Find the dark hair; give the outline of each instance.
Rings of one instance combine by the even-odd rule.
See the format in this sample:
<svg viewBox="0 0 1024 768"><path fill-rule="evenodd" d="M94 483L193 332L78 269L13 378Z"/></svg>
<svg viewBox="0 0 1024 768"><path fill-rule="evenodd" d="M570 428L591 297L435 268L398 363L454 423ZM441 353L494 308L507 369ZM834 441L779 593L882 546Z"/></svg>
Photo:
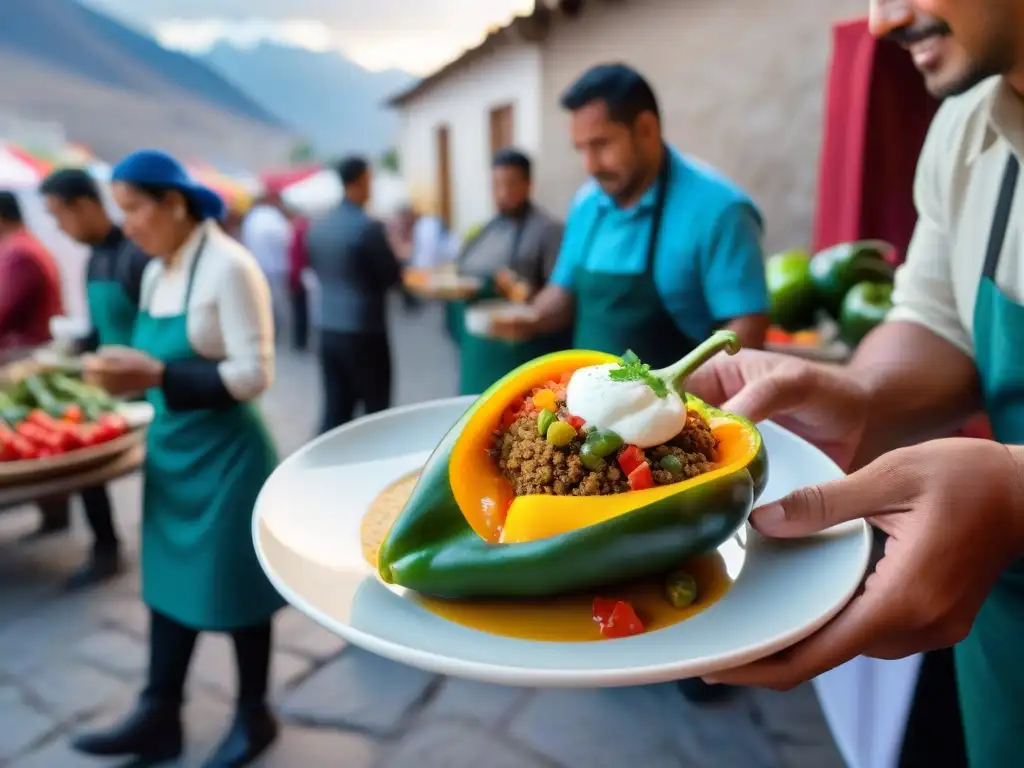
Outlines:
<svg viewBox="0 0 1024 768"><path fill-rule="evenodd" d="M355 183L365 175L369 168L369 163L366 158L359 156L350 156L341 160L337 165L337 173L343 185L347 187Z"/></svg>
<svg viewBox="0 0 1024 768"><path fill-rule="evenodd" d="M156 201L163 202L171 192L179 192L185 200L187 216L197 223L203 221L206 217L199 202L185 190L175 186L127 182L128 185L142 194Z"/></svg>
<svg viewBox="0 0 1024 768"><path fill-rule="evenodd" d="M11 224L23 224L24 220L21 208L17 198L13 192L7 191L0 191L0 221Z"/></svg>
<svg viewBox="0 0 1024 768"><path fill-rule="evenodd" d="M516 149L508 147L500 150L496 152L492 160L492 167L508 167L520 169L527 181L531 180L532 166L531 161L527 155Z"/></svg>
<svg viewBox="0 0 1024 768"><path fill-rule="evenodd" d="M85 171L80 169L62 169L52 173L43 181L40 187L40 194L57 198L65 203L72 203L80 199L85 199L100 203L101 199L99 187L95 180Z"/></svg>
<svg viewBox="0 0 1024 768"><path fill-rule="evenodd" d="M573 112L595 101L603 101L607 106L609 120L617 123L632 126L643 112L650 112L660 118L658 102L651 86L641 74L627 65L619 63L596 65L585 72L565 90L560 99L561 107Z"/></svg>

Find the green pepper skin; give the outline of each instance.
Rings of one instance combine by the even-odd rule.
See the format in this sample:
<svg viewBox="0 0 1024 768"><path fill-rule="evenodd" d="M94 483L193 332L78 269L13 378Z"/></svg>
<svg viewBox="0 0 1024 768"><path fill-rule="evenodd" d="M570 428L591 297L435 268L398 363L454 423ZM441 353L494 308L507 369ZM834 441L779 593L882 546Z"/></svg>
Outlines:
<svg viewBox="0 0 1024 768"><path fill-rule="evenodd" d="M816 254L810 262L810 273L821 304L835 319L839 319L843 300L847 292L855 285L862 282L873 282L892 283L896 268L884 259L883 253L874 244L855 242L835 245Z"/></svg>
<svg viewBox="0 0 1024 768"><path fill-rule="evenodd" d="M431 596L455 599L550 596L615 583L673 569L689 558L714 549L729 539L746 521L767 480L767 455L757 429L746 419L715 409L688 394L687 407L702 411L709 418L725 418L741 422L759 441L755 458L734 471L603 522L549 538L514 544L489 544L472 529L456 503L449 479L449 461L454 445L478 408L506 379L501 380L481 396L452 427L430 457L409 500L378 552L378 572L381 579ZM519 368L507 376L518 376Z"/></svg>
<svg viewBox="0 0 1024 768"><path fill-rule="evenodd" d="M864 282L856 285L848 292L843 301L839 322L840 338L851 347L855 347L876 327L884 322L886 317L893 306L892 297L893 284L889 283L876 283Z"/></svg>

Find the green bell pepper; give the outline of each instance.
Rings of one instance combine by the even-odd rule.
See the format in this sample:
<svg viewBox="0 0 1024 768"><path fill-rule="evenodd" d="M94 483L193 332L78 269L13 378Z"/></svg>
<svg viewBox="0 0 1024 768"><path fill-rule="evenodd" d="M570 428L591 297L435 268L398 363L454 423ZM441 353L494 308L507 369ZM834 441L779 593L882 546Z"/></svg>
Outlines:
<svg viewBox="0 0 1024 768"><path fill-rule="evenodd" d="M810 272L811 256L804 250L791 250L770 256L766 263L766 279L770 300L770 312L773 324L791 332L805 329L814 325L819 304L815 285Z"/></svg>
<svg viewBox="0 0 1024 768"><path fill-rule="evenodd" d="M837 244L818 253L811 259L810 272L821 304L835 319L839 319L843 300L847 292L855 285L862 282L893 283L895 267L884 259L884 252L876 242L870 241Z"/></svg>
<svg viewBox="0 0 1024 768"><path fill-rule="evenodd" d="M516 498L488 451L495 430L512 407L534 389L585 366L616 362L619 358L595 351L570 350L546 355L517 368L488 389L455 424L431 455L411 496L378 552L378 572L381 579L428 595L445 598L522 597L551 596L669 571L689 558L720 546L744 523L767 481L767 458L759 432L749 420L718 410L687 394L687 407L704 414L719 441L717 468L693 479L640 491L591 497L530 494ZM720 333L670 370L675 386L702 361L727 345ZM723 334L734 351L735 334Z"/></svg>
<svg viewBox="0 0 1024 768"><path fill-rule="evenodd" d="M882 283L862 282L852 287L843 300L840 316L840 337L844 342L853 347L859 344L865 336L884 321L888 313L892 308L893 283Z"/></svg>

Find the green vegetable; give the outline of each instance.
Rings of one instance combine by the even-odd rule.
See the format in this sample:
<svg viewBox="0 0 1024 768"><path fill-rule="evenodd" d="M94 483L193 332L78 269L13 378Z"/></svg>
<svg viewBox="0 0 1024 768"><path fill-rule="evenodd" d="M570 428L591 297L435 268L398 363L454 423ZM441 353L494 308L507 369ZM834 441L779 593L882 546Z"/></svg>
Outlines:
<svg viewBox="0 0 1024 768"><path fill-rule="evenodd" d="M650 365L642 363L632 351L627 351L621 359L619 367L611 370L608 375L612 380L625 382L632 381L644 382L661 398L667 397L669 390L665 382L652 373Z"/></svg>
<svg viewBox="0 0 1024 768"><path fill-rule="evenodd" d="M546 438L548 442L557 447L563 447L568 446L573 439L577 437L577 432L572 426L563 421L554 421L548 428L546 434Z"/></svg>
<svg viewBox="0 0 1024 768"><path fill-rule="evenodd" d="M620 436L611 430L601 429L595 429L588 432L586 438L583 449L588 451L595 456L603 458L609 456L614 453L622 447L624 441Z"/></svg>
<svg viewBox="0 0 1024 768"><path fill-rule="evenodd" d="M818 308L818 298L814 282L811 275L811 256L804 250L790 250L770 256L766 263L766 279L770 300L770 311L773 324L791 332L808 328L814 325Z"/></svg>
<svg viewBox="0 0 1024 768"><path fill-rule="evenodd" d="M68 406L50 390L42 377L37 375L28 377L24 381L27 390L33 401L35 406L41 409L54 418L62 418Z"/></svg>
<svg viewBox="0 0 1024 768"><path fill-rule="evenodd" d="M0 420L12 425L20 423L28 414L29 408L16 402L9 392L0 390Z"/></svg>
<svg viewBox="0 0 1024 768"><path fill-rule="evenodd" d="M850 289L843 301L840 316L840 338L852 347L857 346L865 336L882 323L893 305L892 298L893 285L889 283L862 282Z"/></svg>
<svg viewBox="0 0 1024 768"><path fill-rule="evenodd" d="M546 435L550 426L556 419L556 415L552 410L544 409L538 414L538 434L542 437Z"/></svg>
<svg viewBox="0 0 1024 768"><path fill-rule="evenodd" d="M678 475L682 474L683 468L682 464L678 458L675 455L669 454L660 459L659 464L661 468L670 472L674 475Z"/></svg>
<svg viewBox="0 0 1024 768"><path fill-rule="evenodd" d="M810 264L810 271L820 303L834 318L839 319L843 300L849 290L859 283L868 282L893 283L895 267L885 260L885 254L879 243L864 241L836 245L820 252L813 257Z"/></svg>
<svg viewBox="0 0 1024 768"><path fill-rule="evenodd" d="M698 593L696 580L688 573L684 571L677 571L669 576L666 582L666 594L669 601L675 608L684 608L690 606L696 601Z"/></svg>
<svg viewBox="0 0 1024 768"><path fill-rule="evenodd" d="M61 373L53 373L46 378L55 391L69 398L81 407L87 419L94 420L104 413L117 409L117 401L102 389Z"/></svg>
<svg viewBox="0 0 1024 768"><path fill-rule="evenodd" d="M592 444L588 441L581 446L580 455L580 459L583 466L587 469L593 471L602 469L607 464L602 455L596 453Z"/></svg>

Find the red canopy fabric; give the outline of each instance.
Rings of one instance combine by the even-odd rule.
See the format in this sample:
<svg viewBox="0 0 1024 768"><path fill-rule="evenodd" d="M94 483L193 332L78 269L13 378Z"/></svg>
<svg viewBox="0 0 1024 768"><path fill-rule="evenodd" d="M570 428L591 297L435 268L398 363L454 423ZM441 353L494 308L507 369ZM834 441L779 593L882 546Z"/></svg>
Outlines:
<svg viewBox="0 0 1024 768"><path fill-rule="evenodd" d="M913 179L920 150L939 102L928 93L908 54L898 46L877 40L869 33L866 19L838 23L833 29L833 48L827 89L823 148L819 168L819 183L813 247L816 251L841 242L877 238L895 245L893 256L898 264L904 259L917 217L913 201ZM979 415L959 433L969 437L992 438L987 418Z"/></svg>
<svg viewBox="0 0 1024 768"><path fill-rule="evenodd" d="M824 139L819 168L818 200L813 241L814 251L851 240L878 238L894 244L896 261L902 261L916 220L912 191L917 158L938 103L925 88L907 53L896 45L876 40L869 32L866 18L837 24L833 29L833 48L826 98Z"/></svg>
<svg viewBox="0 0 1024 768"><path fill-rule="evenodd" d="M260 180L267 192L279 194L285 189L308 178L324 168L320 165L304 166L284 169L266 170L260 174Z"/></svg>

